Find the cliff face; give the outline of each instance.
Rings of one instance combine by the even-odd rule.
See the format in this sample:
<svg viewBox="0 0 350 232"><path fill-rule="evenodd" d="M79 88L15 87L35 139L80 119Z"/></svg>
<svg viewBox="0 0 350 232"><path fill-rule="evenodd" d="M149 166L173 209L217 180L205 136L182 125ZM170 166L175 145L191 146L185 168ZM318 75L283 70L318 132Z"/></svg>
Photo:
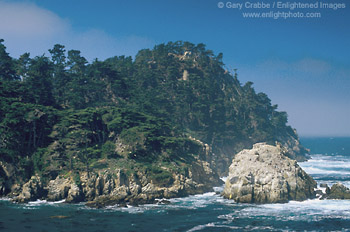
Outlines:
<svg viewBox="0 0 350 232"><path fill-rule="evenodd" d="M216 171L212 169L209 163L199 158L210 154L209 148L199 141L195 141L203 146L199 156L193 157L188 161L188 165L183 164L183 171L180 172L181 168L176 166L172 167L161 166L154 170L152 168L132 167L117 168L113 166L86 171L78 172L69 172L64 174L60 174L51 179L46 176L33 175L27 182L11 180L3 183L1 187L2 191L6 192L14 201L22 203L39 199L45 199L49 201L55 201L64 200L69 203L74 203L86 201L88 206L100 208L109 205L119 204L122 206L126 204L139 205L137 204L153 203L158 199L180 197L212 191L212 187L221 185L222 183ZM12 166L13 174L17 171Z"/></svg>
<svg viewBox="0 0 350 232"><path fill-rule="evenodd" d="M69 174L65 176L60 175L52 180L46 181L38 176L34 176L19 189L11 194L15 202L26 202L38 199L45 199L52 201L66 200L66 202L73 203L84 201L88 201L87 205L93 207L102 207L113 204L132 204L134 205L148 203L154 203L156 198L168 198L179 197L211 191L213 186L221 184L220 180L215 172L209 168L209 164L202 161L196 161L188 172L184 174L176 173L172 173L171 182L165 183L160 183L146 172L139 171L135 173L128 173L124 170L120 169L111 170L105 169L90 173L84 172L76 174L77 178Z"/></svg>
<svg viewBox="0 0 350 232"><path fill-rule="evenodd" d="M279 145L273 146L262 143L254 144L252 150L244 150L237 154L232 162L229 172L229 176L225 184L225 188L223 194L224 197L235 200L236 202L249 203L283 203L292 200L296 200L300 201L315 197L314 189L317 185L313 179L301 169L295 160L292 160L286 156L287 150Z"/></svg>

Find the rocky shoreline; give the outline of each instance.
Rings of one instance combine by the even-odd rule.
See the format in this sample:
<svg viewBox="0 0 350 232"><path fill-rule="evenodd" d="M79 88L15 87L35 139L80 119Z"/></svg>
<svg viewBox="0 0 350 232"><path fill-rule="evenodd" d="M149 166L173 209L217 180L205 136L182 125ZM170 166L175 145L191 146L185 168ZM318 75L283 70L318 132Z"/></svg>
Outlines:
<svg viewBox="0 0 350 232"><path fill-rule="evenodd" d="M168 200L156 200L181 197L213 191L213 186L219 186L223 184L218 175L210 166L208 162L196 160L186 173L180 173L172 172L171 180L167 183L158 183L145 171L128 172L124 169L102 169L90 172L68 173L64 175L57 175L53 180L37 175L33 176L23 184L16 183L13 179L16 175L15 168L10 165L1 163L7 182L7 188L12 188L7 195L3 194L5 187L1 188L2 194L8 197L13 201L19 203L25 203L39 199L50 201L59 201L64 200L68 203L86 202L87 207L100 208L112 205L118 205L122 207L128 205L138 205L150 203L168 204ZM253 149L246 149L236 154L231 164L224 190L220 195L239 203L285 203L291 200L301 201L318 197L320 199L350 199L350 190L341 184L335 184L330 189L327 185L322 185L325 191L316 190L317 184L312 177L303 171L295 160L288 158L288 150L278 143L274 146L263 143L254 144Z"/></svg>
<svg viewBox="0 0 350 232"><path fill-rule="evenodd" d="M86 202L86 206L97 208L118 204L125 207L126 204L135 205L150 203L156 203L157 199L181 197L213 191L213 186L218 186L223 183L215 172L209 167L208 163L201 161L193 162L192 168L188 172L183 174L177 173L172 173L171 183L166 184L154 182L147 172L140 171L133 173L129 173L125 170L119 169L112 170L106 169L88 173L84 172L74 174L69 173L65 176L59 175L54 179L50 180L36 175L31 177L30 180L22 185L16 184L13 185L11 191L7 196L11 198L13 202L24 203L40 199L51 201L57 201L64 200L68 203Z"/></svg>

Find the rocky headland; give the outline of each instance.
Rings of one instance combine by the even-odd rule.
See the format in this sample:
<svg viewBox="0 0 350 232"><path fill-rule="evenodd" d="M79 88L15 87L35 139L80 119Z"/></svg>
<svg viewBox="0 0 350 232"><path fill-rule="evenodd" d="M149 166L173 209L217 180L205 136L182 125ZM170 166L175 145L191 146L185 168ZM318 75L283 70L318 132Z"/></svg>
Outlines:
<svg viewBox="0 0 350 232"><path fill-rule="evenodd" d="M156 45L153 49L142 49L135 57L115 56L102 61L87 62L77 49L66 52L64 45L57 44L49 51L51 56L30 58L28 53L18 60L9 56L0 38L0 53L6 64L6 68L0 70L0 197L9 197L18 202L26 202L38 199L54 201L65 199L69 202L87 201L90 206L99 207L109 204L133 204L150 203L159 198L179 197L209 191L216 185L220 185L219 176L227 176L231 161L238 152L251 146L261 140L271 144L278 140L288 151L289 159L305 160L307 151L300 143L296 131L287 124L288 118L286 112L280 112L266 94L256 92L251 81L243 84L239 81L237 72L231 73L224 64L222 52L216 55L202 44L179 41ZM26 68L22 68L22 58L26 60Z"/></svg>

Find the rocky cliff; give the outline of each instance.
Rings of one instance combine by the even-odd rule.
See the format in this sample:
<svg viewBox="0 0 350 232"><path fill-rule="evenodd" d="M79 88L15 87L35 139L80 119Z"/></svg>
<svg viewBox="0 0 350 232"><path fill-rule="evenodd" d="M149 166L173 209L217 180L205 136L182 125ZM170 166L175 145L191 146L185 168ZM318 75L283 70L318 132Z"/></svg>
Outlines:
<svg viewBox="0 0 350 232"><path fill-rule="evenodd" d="M259 143L254 145L252 149L247 149L240 152L236 155L229 169L229 176L225 184L223 195L224 197L235 200L236 202L249 203L282 203L291 200L304 200L315 196L314 188L317 186L316 182L300 168L296 161L287 157L287 149L283 148L279 143L275 146Z"/></svg>
<svg viewBox="0 0 350 232"><path fill-rule="evenodd" d="M36 175L30 178L30 180L11 192L10 195L14 201L22 203L39 199L45 199L49 201L57 201L65 199L66 202L71 203L86 201L88 206L100 208L109 205L119 204L122 206L126 204L130 204L135 205L147 203L154 203L156 199L179 197L211 191L213 186L222 184L219 177L209 166L207 162L197 160L192 162L192 167L183 173L172 172L170 176L160 176L158 179L153 173L139 170L134 172L124 169L101 169L97 171L76 173L68 173L65 175L58 175L55 179L49 180ZM167 178L165 182L160 178Z"/></svg>

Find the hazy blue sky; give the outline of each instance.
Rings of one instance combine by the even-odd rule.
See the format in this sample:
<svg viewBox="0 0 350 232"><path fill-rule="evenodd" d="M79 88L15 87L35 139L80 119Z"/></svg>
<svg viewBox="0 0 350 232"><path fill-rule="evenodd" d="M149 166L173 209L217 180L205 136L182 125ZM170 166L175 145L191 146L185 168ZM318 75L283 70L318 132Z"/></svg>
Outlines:
<svg viewBox="0 0 350 232"><path fill-rule="evenodd" d="M179 40L205 44L216 53L223 52L226 68L238 68L240 82L253 81L257 91L267 93L274 104L279 104L279 109L288 112L290 124L297 129L300 136L314 135L331 136L350 135L350 1L340 0L335 2L347 4L345 9L331 10L320 9L312 10L322 14L322 18L266 19L244 19L239 9L218 8L218 0L134 0L130 1L106 0L58 0L0 1L0 38L4 38L9 53L15 57L28 51L34 56L48 54L47 50L57 43L63 44L69 49L79 49L89 61L95 58L103 59L117 55L135 55L140 48L151 48L156 44ZM316 0L300 0L300 2L316 2ZM271 10L249 10L253 12L262 12ZM335 1L327 0L327 4ZM274 0L264 0L272 3ZM244 2L240 0L231 2ZM229 1L223 1L225 5Z"/></svg>

